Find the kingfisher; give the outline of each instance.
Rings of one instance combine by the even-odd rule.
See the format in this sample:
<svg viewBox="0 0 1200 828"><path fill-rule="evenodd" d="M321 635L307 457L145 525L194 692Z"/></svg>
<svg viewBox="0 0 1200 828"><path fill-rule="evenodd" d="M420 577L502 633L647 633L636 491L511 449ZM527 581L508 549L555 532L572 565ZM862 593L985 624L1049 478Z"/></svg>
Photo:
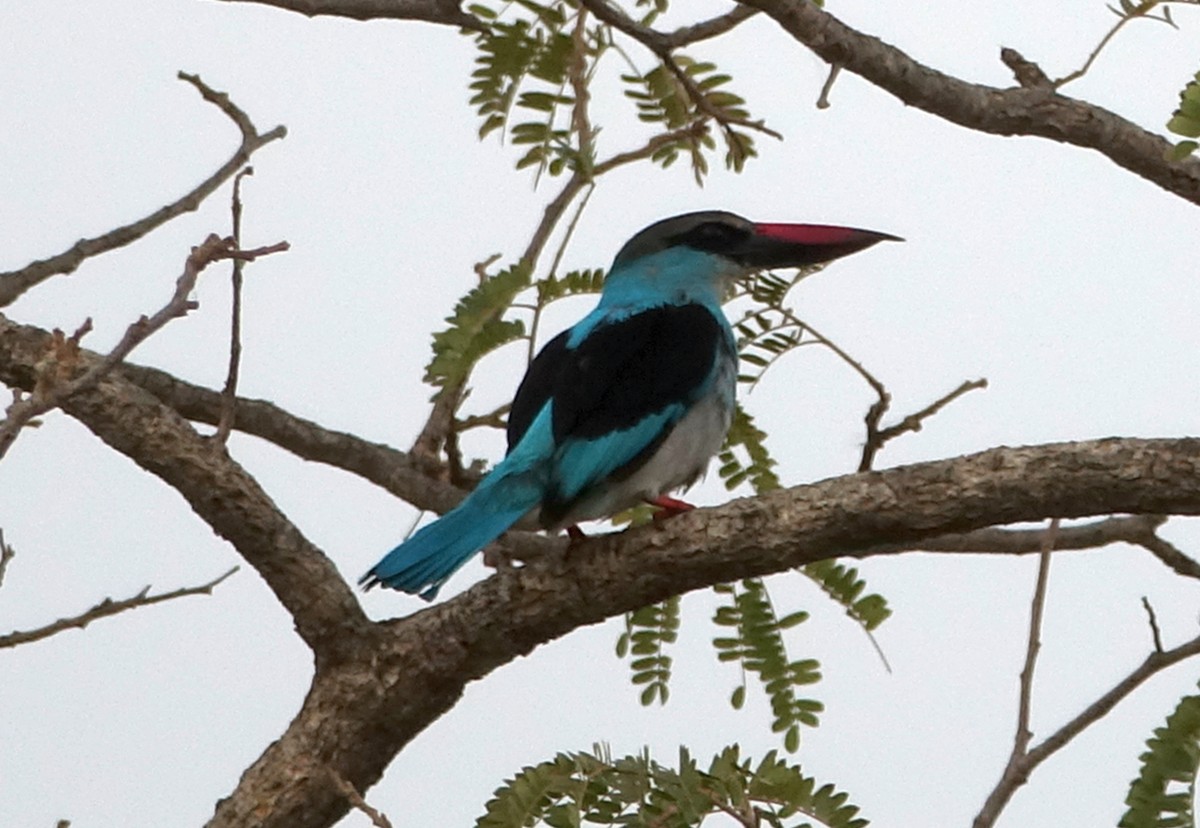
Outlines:
<svg viewBox="0 0 1200 828"><path fill-rule="evenodd" d="M457 569L526 515L548 530L573 529L581 521L607 517L644 502L656 505L665 516L692 508L669 494L696 482L723 444L734 411L737 362L735 336L721 306L732 283L759 270L798 267L827 262L897 237L874 231L819 224L755 223L727 211L698 211L660 220L634 235L618 252L606 277L597 306L578 323L550 340L530 363L507 416L507 454L458 506L386 554L359 582L367 589L379 584L430 600Z"/></svg>

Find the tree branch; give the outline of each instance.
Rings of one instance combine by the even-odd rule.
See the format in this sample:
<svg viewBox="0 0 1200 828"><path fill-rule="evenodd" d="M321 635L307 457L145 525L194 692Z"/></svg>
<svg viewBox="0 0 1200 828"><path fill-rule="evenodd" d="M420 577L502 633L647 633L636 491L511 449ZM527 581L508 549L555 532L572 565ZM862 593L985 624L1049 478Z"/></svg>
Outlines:
<svg viewBox="0 0 1200 828"><path fill-rule="evenodd" d="M1044 612L1051 556L1059 529L1059 518L1053 518L1044 534L1030 615L1030 624L1024 663L1019 676L1019 693L1017 723L1013 747L1000 779L973 822L973 828L991 828L1017 788L1027 782L1028 772L1023 766L1028 754L1028 747L1033 735L1030 726L1034 672L1041 645L1041 631Z"/></svg>
<svg viewBox="0 0 1200 828"><path fill-rule="evenodd" d="M76 376L71 377L81 360L80 338L92 328L90 319L69 339L56 330L46 356L38 365L36 381L30 397L14 401L7 411L7 416L0 424L0 459L4 456L22 428L32 419L61 405L64 400L93 387L141 343L174 319L183 316L197 306L188 298L201 272L211 263L222 259L253 260L260 256L288 250L287 242L253 250L237 250L230 239L223 239L211 233L205 242L191 250L170 300L152 316L142 316L128 327L122 338L112 350L102 358L90 360L90 365Z"/></svg>
<svg viewBox="0 0 1200 828"><path fill-rule="evenodd" d="M1049 88L997 88L963 81L919 63L900 49L850 27L808 0L744 0L749 5L768 13L793 37L828 62L859 75L907 104L970 129L994 134L1037 136L1096 150L1120 166L1193 203L1200 204L1200 160L1168 161L1165 154L1171 147L1170 142L1101 107L1055 93Z"/></svg>
<svg viewBox="0 0 1200 828"><path fill-rule="evenodd" d="M486 29L485 24L477 18L461 10L459 3L454 0L221 0L225 2L252 2L302 14L309 17L324 16L341 17L363 21L386 19L415 20L454 26L476 31Z"/></svg>
<svg viewBox="0 0 1200 828"><path fill-rule="evenodd" d="M357 656L319 670L307 701L287 732L244 775L236 791L219 805L210 826L241 826L252 820L265 827L331 825L349 805L327 775L297 778L292 770L297 756L318 756L361 792L375 783L397 751L455 703L466 684L542 644L581 626L685 592L741 578L765 575L832 557L878 556L898 539L916 547L927 538L1005 523L1118 512L1200 514L1200 440L1109 439L1082 443L995 449L966 457L838 478L691 512L664 523L584 540L572 547L570 558L545 554L529 565L499 572L451 600L368 630ZM539 545L566 545L539 538Z"/></svg>
<svg viewBox="0 0 1200 828"><path fill-rule="evenodd" d="M149 585L132 597L115 601L108 597L84 612L72 617L63 618L39 628L26 631L16 631L0 636L0 649L13 647L44 639L70 629L83 629L93 621L134 609L193 595L211 595L215 587L238 571L236 566L206 584L178 589L167 593L149 595Z"/></svg>
<svg viewBox="0 0 1200 828"><path fill-rule="evenodd" d="M264 439L306 460L327 464L364 478L419 508L444 513L462 500L463 491L444 481L426 476L419 462L409 454L381 443L374 443L349 433L330 429L295 415L268 401L237 396L235 430ZM147 391L188 420L215 426L219 423L223 402L220 392L192 384L159 369L126 363L116 372Z"/></svg>
<svg viewBox="0 0 1200 828"><path fill-rule="evenodd" d="M1120 702L1157 673L1183 660L1200 654L1200 636L1169 651L1155 650L1138 667L1069 722L1028 752L1014 767L1011 780L1005 773L1006 780L992 794L974 825L978 828L992 824L994 820L986 819L992 812L988 810L993 798L1006 802L1018 786L1024 782L1036 767L1109 712Z"/></svg>
<svg viewBox="0 0 1200 828"><path fill-rule="evenodd" d="M264 134L259 134L246 114L230 101L227 95L211 89L197 76L179 72L179 78L193 85L205 100L215 105L237 125L242 135L242 142L229 161L194 189L176 201L133 223L117 228L97 237L80 240L67 250L52 257L34 262L16 271L0 273L0 308L9 305L26 291L52 276L72 273L86 259L132 243L168 221L190 211L195 211L206 198L240 169L259 148L286 135L286 127L278 126Z"/></svg>
<svg viewBox="0 0 1200 828"><path fill-rule="evenodd" d="M340 643L342 632L369 624L352 592L330 561L287 520L250 474L231 459L221 446L201 437L179 414L116 373L104 377L95 387L76 394L62 402L62 410L79 420L103 441L176 489L215 532L228 540L260 574L295 621L298 633L316 653L319 661ZM16 387L33 388L38 364L50 344L50 334L34 327L19 325L0 315L0 381ZM87 372L100 358L84 350L80 354L80 369Z"/></svg>

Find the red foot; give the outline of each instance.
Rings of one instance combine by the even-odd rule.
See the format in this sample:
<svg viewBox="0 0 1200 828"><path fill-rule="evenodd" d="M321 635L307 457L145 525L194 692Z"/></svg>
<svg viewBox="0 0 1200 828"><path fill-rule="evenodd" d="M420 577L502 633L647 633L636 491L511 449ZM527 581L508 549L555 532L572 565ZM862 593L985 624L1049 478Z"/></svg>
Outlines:
<svg viewBox="0 0 1200 828"><path fill-rule="evenodd" d="M696 509L694 505L667 495L660 495L653 499L645 499L651 505L659 507L660 511L656 512L652 519L659 521Z"/></svg>
<svg viewBox="0 0 1200 828"><path fill-rule="evenodd" d="M573 524L566 527L566 532L570 541L573 542L578 541L586 537L585 533L576 525Z"/></svg>

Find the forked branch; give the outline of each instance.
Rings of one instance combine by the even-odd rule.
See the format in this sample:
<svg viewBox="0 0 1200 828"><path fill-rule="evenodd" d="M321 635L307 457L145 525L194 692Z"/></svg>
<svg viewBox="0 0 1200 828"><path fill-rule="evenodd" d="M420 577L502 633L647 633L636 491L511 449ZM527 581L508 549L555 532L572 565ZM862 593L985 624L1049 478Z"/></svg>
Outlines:
<svg viewBox="0 0 1200 828"><path fill-rule="evenodd" d="M87 259L134 242L165 223L187 212L196 210L203 201L241 168L259 148L286 135L286 128L280 125L265 133L258 133L248 116L230 100L227 94L213 90L196 75L179 72L179 78L195 87L203 98L216 106L233 121L241 133L241 144L230 159L215 172L184 196L137 221L114 229L96 237L82 239L63 252L49 258L33 262L18 270L0 274L0 307L6 307L28 290L55 275L72 273Z"/></svg>

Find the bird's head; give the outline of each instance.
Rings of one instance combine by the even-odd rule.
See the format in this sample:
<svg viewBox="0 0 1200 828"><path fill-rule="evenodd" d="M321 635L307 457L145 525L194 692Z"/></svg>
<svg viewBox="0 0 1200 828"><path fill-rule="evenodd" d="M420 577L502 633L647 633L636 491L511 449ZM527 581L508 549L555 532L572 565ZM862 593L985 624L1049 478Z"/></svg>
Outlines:
<svg viewBox="0 0 1200 828"><path fill-rule="evenodd" d="M806 266L826 262L864 249L884 240L901 240L893 235L866 230L827 225L803 224L755 223L732 213L721 211L704 211L680 215L659 221L644 229L627 242L617 255L613 265L614 272L629 267L640 260L673 251L690 252L717 258L722 262L722 275L736 276L764 269Z"/></svg>

